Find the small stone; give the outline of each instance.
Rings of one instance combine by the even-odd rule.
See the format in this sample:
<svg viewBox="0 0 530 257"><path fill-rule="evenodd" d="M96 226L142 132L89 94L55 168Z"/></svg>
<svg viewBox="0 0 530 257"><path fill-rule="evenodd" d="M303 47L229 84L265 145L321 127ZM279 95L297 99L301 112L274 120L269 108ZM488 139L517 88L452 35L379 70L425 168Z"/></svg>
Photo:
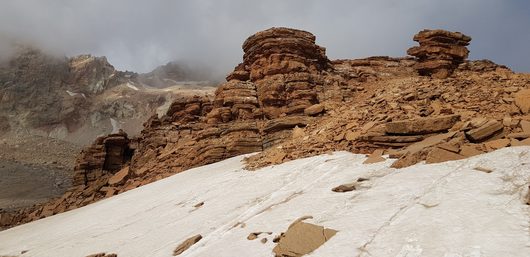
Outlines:
<svg viewBox="0 0 530 257"><path fill-rule="evenodd" d="M323 112L324 110L324 106L321 104L317 104L310 106L305 109L304 110L304 114L310 116L314 116L319 114Z"/></svg>
<svg viewBox="0 0 530 257"><path fill-rule="evenodd" d="M261 234L261 232L254 232L250 233L247 237L247 240L253 240L257 239L259 234Z"/></svg>
<svg viewBox="0 0 530 257"><path fill-rule="evenodd" d="M387 160L381 155L385 152L384 151L383 149L377 149L362 163L365 164L371 164L384 161Z"/></svg>
<svg viewBox="0 0 530 257"><path fill-rule="evenodd" d="M339 192L343 193L344 192L348 192L356 190L356 187L357 183L353 182L355 183L352 183L340 185L332 189L333 192Z"/></svg>
<svg viewBox="0 0 530 257"><path fill-rule="evenodd" d="M183 242L174 250L173 255L174 256L180 255L181 254L195 244L202 239L202 235L198 234L187 239Z"/></svg>
<svg viewBox="0 0 530 257"><path fill-rule="evenodd" d="M117 185L122 183L128 178L129 174L129 168L128 166L122 169L111 177L108 181L109 185Z"/></svg>
<svg viewBox="0 0 530 257"><path fill-rule="evenodd" d="M472 169L479 171L485 172L486 173L490 173L494 171L492 169L478 166L479 167L475 167Z"/></svg>
<svg viewBox="0 0 530 257"><path fill-rule="evenodd" d="M485 146L489 149L494 150L506 147L510 145L510 139L498 139L496 140L490 141L485 143Z"/></svg>
<svg viewBox="0 0 530 257"><path fill-rule="evenodd" d="M522 119L520 123L521 129L522 129L524 133L530 133L530 121L523 120Z"/></svg>
<svg viewBox="0 0 530 257"><path fill-rule="evenodd" d="M524 115L530 113L530 89L524 89L522 90L521 90L515 94L515 103L516 105Z"/></svg>
<svg viewBox="0 0 530 257"><path fill-rule="evenodd" d="M345 134L345 139L348 141L353 141L360 137L360 132L356 131L347 131Z"/></svg>

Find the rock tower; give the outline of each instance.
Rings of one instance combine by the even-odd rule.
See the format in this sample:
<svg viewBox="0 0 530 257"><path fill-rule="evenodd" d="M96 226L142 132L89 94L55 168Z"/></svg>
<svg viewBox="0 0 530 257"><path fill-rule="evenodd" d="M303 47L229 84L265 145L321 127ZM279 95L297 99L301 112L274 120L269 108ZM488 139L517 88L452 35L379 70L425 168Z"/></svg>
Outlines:
<svg viewBox="0 0 530 257"><path fill-rule="evenodd" d="M462 64L467 57L468 57L469 51L466 46L468 46L472 38L459 32L451 32L443 30L423 30L414 36L414 41L418 42L420 46L414 46L407 51L407 54L414 56L418 59L415 69L422 75L432 76L434 78L445 78L451 75L461 62Z"/></svg>

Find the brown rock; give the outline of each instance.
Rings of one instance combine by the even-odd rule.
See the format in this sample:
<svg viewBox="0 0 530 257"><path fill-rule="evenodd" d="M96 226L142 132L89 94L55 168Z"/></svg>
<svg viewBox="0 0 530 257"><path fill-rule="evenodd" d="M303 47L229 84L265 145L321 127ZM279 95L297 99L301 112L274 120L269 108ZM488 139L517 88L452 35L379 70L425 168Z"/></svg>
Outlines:
<svg viewBox="0 0 530 257"><path fill-rule="evenodd" d="M384 161L387 160L382 156L384 152L384 150L382 149L377 149L371 154L369 156L363 163L364 164L371 164Z"/></svg>
<svg viewBox="0 0 530 257"><path fill-rule="evenodd" d="M407 167L418 163L424 160L427 155L427 151L419 150L420 151L416 151L410 152L408 151L391 165L392 168L398 168L396 169Z"/></svg>
<svg viewBox="0 0 530 257"><path fill-rule="evenodd" d="M324 105L320 104L316 104L314 105L313 105L304 109L304 114L310 116L314 116L319 114L323 112L324 110Z"/></svg>
<svg viewBox="0 0 530 257"><path fill-rule="evenodd" d="M110 254L102 253L98 253L96 254L92 254L85 257L117 257L117 254Z"/></svg>
<svg viewBox="0 0 530 257"><path fill-rule="evenodd" d="M435 147L428 153L426 159L426 163L438 163L448 161L464 159L466 157L465 156L449 151L436 147Z"/></svg>
<svg viewBox="0 0 530 257"><path fill-rule="evenodd" d="M130 173L130 170L128 165L127 167L126 167L122 169L111 177L109 178L108 183L109 185L114 186L120 184L122 184L128 177Z"/></svg>
<svg viewBox="0 0 530 257"><path fill-rule="evenodd" d="M530 138L530 133L524 132L521 132L517 133L512 133L505 136L508 138L523 139Z"/></svg>
<svg viewBox="0 0 530 257"><path fill-rule="evenodd" d="M312 119L308 117L302 116L289 116L268 121L265 125L264 132L272 132L294 128L296 126L301 127L305 127Z"/></svg>
<svg viewBox="0 0 530 257"><path fill-rule="evenodd" d="M391 143L411 143L420 141L426 138L425 137L425 136L420 135L406 136L399 136L379 135L364 135L360 137L360 140L372 142Z"/></svg>
<svg viewBox="0 0 530 257"><path fill-rule="evenodd" d="M515 94L515 103L519 108L523 114L527 114L530 113L530 89L524 89L522 90L521 90Z"/></svg>
<svg viewBox="0 0 530 257"><path fill-rule="evenodd" d="M295 126L292 131L292 137L295 138L302 138L306 135L304 129L300 128L297 126Z"/></svg>
<svg viewBox="0 0 530 257"><path fill-rule="evenodd" d="M479 167L475 167L472 169L479 171L485 172L486 173L490 173L494 171L492 169L478 166Z"/></svg>
<svg viewBox="0 0 530 257"><path fill-rule="evenodd" d="M7 226L12 224L13 215L9 213L0 213L0 227Z"/></svg>
<svg viewBox="0 0 530 257"><path fill-rule="evenodd" d="M422 75L429 75L435 78L443 79L451 75L454 69L467 58L469 52L466 47L471 40L471 38L459 32L452 32L441 30L423 30L414 36L414 41L418 41L420 46L411 47L407 52L410 55L414 56L418 59L418 63L415 65L415 69Z"/></svg>
<svg viewBox="0 0 530 257"><path fill-rule="evenodd" d="M530 133L530 121L522 120L520 122L521 129L523 130L523 133Z"/></svg>
<svg viewBox="0 0 530 257"><path fill-rule="evenodd" d="M448 116L443 116L431 118L421 118L410 120L390 122L386 124L386 133L391 134L400 134L409 135L426 134L439 132L448 130L456 124L460 119L460 115L450 115Z"/></svg>
<svg viewBox="0 0 530 257"><path fill-rule="evenodd" d="M96 182L102 176L119 171L125 163L131 159L132 151L129 145L130 141L125 132L121 131L119 133L97 138L93 144L83 150L76 160L76 164L74 169L73 186L88 185Z"/></svg>
<svg viewBox="0 0 530 257"><path fill-rule="evenodd" d="M448 132L448 133L436 135L428 137L421 141L410 145L406 148L405 147L404 151L412 153L418 152L430 147L446 142L446 141L454 136L455 136L456 132Z"/></svg>
<svg viewBox="0 0 530 257"><path fill-rule="evenodd" d="M195 244L202 239L202 236L200 234L191 237L187 239L183 242L174 250L173 255L174 256L180 255L181 254Z"/></svg>
<svg viewBox="0 0 530 257"><path fill-rule="evenodd" d="M466 157L470 157L484 153L483 151L479 149L478 145L466 144L464 145L462 145L459 154L464 156Z"/></svg>
<svg viewBox="0 0 530 257"><path fill-rule="evenodd" d="M530 138L523 140L519 142L519 144L524 146L525 145L530 146Z"/></svg>
<svg viewBox="0 0 530 257"><path fill-rule="evenodd" d="M298 221L298 222L291 224L287 231L279 238L278 244L274 247L273 252L276 257L298 257L312 252L322 245L337 233L337 230L329 229L320 226Z"/></svg>
<svg viewBox="0 0 530 257"><path fill-rule="evenodd" d="M471 141L475 142L479 142L489 138L495 134L503 129L503 126L501 122L494 120L490 120L483 125L479 127L466 132L466 134Z"/></svg>
<svg viewBox="0 0 530 257"><path fill-rule="evenodd" d="M444 143L437 145L437 147L442 149L456 153L459 153L460 149L460 146L456 144L448 143Z"/></svg>
<svg viewBox="0 0 530 257"><path fill-rule="evenodd" d="M355 190L356 190L356 185L357 187L358 183L354 182L352 183L351 183L340 185L332 189L333 192L349 192Z"/></svg>
<svg viewBox="0 0 530 257"><path fill-rule="evenodd" d="M347 131L345 134L345 139L348 141L353 141L360 137L360 132L356 131Z"/></svg>
<svg viewBox="0 0 530 257"><path fill-rule="evenodd" d="M494 150L506 147L510 145L510 139L496 139L498 140L489 141L485 143L486 148L493 150Z"/></svg>

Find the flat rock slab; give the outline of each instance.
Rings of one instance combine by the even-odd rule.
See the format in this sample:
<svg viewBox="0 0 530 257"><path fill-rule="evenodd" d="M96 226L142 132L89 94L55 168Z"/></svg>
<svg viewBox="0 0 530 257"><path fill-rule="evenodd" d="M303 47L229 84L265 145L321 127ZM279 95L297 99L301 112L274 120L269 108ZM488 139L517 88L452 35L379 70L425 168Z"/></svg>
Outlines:
<svg viewBox="0 0 530 257"><path fill-rule="evenodd" d="M464 159L466 157L464 156L447 150L440 148L436 147L431 151L429 152L426 158L426 163L438 163L442 162L449 161Z"/></svg>
<svg viewBox="0 0 530 257"><path fill-rule="evenodd" d="M324 227L300 221L296 221L290 225L287 231L281 236L277 245L273 250L276 257L296 257L305 255L311 253L322 245L337 233L336 230L324 228Z"/></svg>
<svg viewBox="0 0 530 257"><path fill-rule="evenodd" d="M398 121L390 122L386 124L386 133L389 134L414 135L435 133L448 130L454 126L456 122L460 121L460 115L447 115L449 116L444 116L429 118L421 118L409 120Z"/></svg>
<svg viewBox="0 0 530 257"><path fill-rule="evenodd" d="M501 122L494 120L490 120L483 125L479 127L466 132L466 134L471 141L478 142L485 140L489 138L499 131L503 129L503 125Z"/></svg>

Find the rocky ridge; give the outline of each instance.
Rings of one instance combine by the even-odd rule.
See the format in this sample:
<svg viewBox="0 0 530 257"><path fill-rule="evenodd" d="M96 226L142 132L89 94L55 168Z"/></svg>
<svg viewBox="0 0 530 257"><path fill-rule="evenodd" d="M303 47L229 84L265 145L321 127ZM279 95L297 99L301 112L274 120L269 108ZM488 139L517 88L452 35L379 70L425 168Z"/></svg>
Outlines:
<svg viewBox="0 0 530 257"><path fill-rule="evenodd" d="M186 94L185 90L161 90L151 89L140 81L137 73L117 71L105 58L88 55L81 55L69 58L52 56L35 49L21 47L16 55L9 60L0 62L0 136L12 137L20 135L49 137L83 145L93 141L96 136L122 128L130 134L138 134L142 128L142 123L156 111L164 110L178 95ZM202 92L194 90L194 94Z"/></svg>
<svg viewBox="0 0 530 257"><path fill-rule="evenodd" d="M530 144L528 102L530 75L515 73L503 66L487 61L466 61L467 49L461 49L470 39L462 34L447 32L421 32L415 38L422 47L437 46L442 36L452 39L443 41L445 49L460 49L461 55L449 57L440 51L416 49L414 53L433 51L437 54L419 55L419 59L409 58L372 57L356 60L327 60L324 48L315 44L315 37L308 32L284 28L272 28L251 36L243 43L244 59L227 78L227 82L218 88L213 98L198 96L181 98L174 102L163 117L153 116L144 124L144 129L139 137L115 148L120 154L112 169L106 166L109 148L105 141L118 135L99 139L79 157L76 172L76 185L64 196L56 201L11 215L9 224L29 221L81 206L160 179L187 169L247 153L261 152L246 159L250 169L338 150L371 154L371 162L385 160L382 155L399 158L392 167L405 167L424 160L430 163L460 159L504 147ZM450 61L452 65L434 65L427 72L421 68L424 62L436 63ZM131 158L125 154L129 149L134 150ZM455 35L461 35L459 40L454 39ZM128 137L121 135L122 140Z"/></svg>

